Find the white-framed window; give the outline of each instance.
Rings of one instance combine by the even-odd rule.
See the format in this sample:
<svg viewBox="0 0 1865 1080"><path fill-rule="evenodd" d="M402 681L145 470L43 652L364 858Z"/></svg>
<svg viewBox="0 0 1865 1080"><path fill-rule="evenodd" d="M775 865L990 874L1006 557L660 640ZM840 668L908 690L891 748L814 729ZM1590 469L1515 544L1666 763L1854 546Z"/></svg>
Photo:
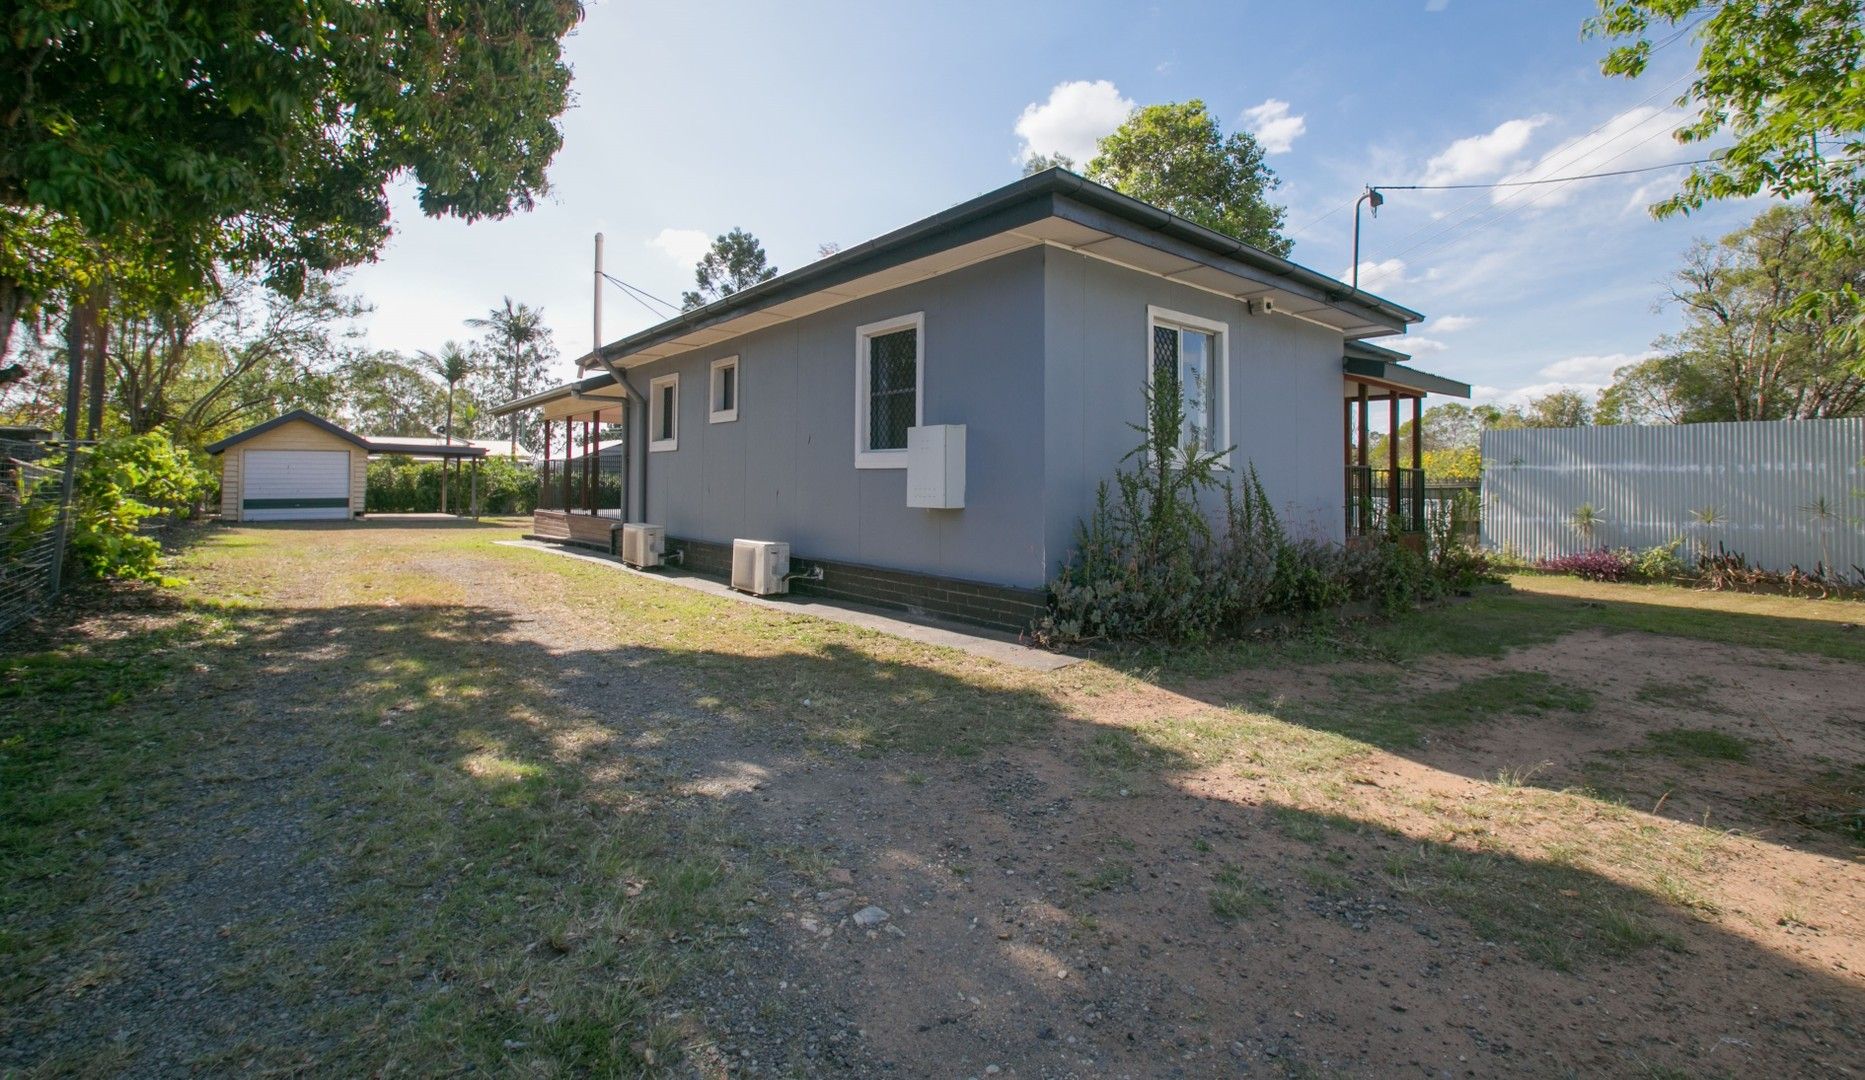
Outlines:
<svg viewBox="0 0 1865 1080"><path fill-rule="evenodd" d="M709 423L734 422L738 417L740 386L740 364L737 355L713 360L710 366L709 387Z"/></svg>
<svg viewBox="0 0 1865 1080"><path fill-rule="evenodd" d="M1176 371L1184 410L1184 427L1179 441L1181 446L1195 445L1204 453L1226 451L1230 446L1228 407L1228 329L1227 324L1148 305L1147 359L1149 385L1155 385L1160 371Z"/></svg>
<svg viewBox="0 0 1865 1080"><path fill-rule="evenodd" d="M649 384L649 438L648 449L655 452L677 450L679 414L679 374L674 373L652 379Z"/></svg>
<svg viewBox="0 0 1865 1080"><path fill-rule="evenodd" d="M924 312L919 312L861 326L856 329L856 468L906 468L907 429L920 425L923 405L924 343Z"/></svg>

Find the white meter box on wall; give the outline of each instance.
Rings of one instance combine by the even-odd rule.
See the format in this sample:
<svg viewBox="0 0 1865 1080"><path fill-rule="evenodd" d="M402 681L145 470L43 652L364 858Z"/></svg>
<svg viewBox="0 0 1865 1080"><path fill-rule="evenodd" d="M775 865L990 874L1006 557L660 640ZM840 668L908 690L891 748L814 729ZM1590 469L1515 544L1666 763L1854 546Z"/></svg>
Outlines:
<svg viewBox="0 0 1865 1080"><path fill-rule="evenodd" d="M926 425L909 428L907 435L907 505L914 508L959 509L965 506L966 425Z"/></svg>

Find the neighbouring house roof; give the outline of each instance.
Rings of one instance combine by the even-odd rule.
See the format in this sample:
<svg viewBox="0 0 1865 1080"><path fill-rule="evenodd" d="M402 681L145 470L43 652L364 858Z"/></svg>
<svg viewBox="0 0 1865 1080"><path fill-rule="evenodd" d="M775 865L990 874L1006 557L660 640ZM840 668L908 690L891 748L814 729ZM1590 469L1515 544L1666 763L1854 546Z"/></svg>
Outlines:
<svg viewBox="0 0 1865 1080"><path fill-rule="evenodd" d="M510 439L475 439L456 437L450 441L440 436L386 436L364 435L363 438L373 446L386 447L392 444L400 449L380 449L384 453L404 453L414 456L432 456L443 451L454 456L462 456L459 448L477 449L482 453L476 456L509 457L528 460L532 455L530 450L521 444L512 452Z"/></svg>
<svg viewBox="0 0 1865 1080"><path fill-rule="evenodd" d="M253 426L208 445L205 449L208 454L218 454L235 445L292 422L305 422L366 450L370 450L370 444L366 439L304 409L296 409L272 419Z"/></svg>
<svg viewBox="0 0 1865 1080"><path fill-rule="evenodd" d="M402 439L392 437L384 439L369 439L366 445L372 454L388 454L430 458L484 458L488 456L486 448L459 441L449 444L442 440L420 439Z"/></svg>
<svg viewBox="0 0 1865 1080"><path fill-rule="evenodd" d="M261 423L208 445L205 449L208 454L218 454L233 446L292 422L304 422L357 446L369 453L402 454L413 456L471 458L487 456L487 449L460 439L450 446L442 439L389 437L375 438L358 435L306 410L297 409Z"/></svg>
<svg viewBox="0 0 1865 1080"><path fill-rule="evenodd" d="M617 439L601 440L597 445L595 453L597 457L612 456L622 453L625 440ZM579 442L568 456L567 460L576 461L586 456L582 446ZM558 460L565 460L560 455Z"/></svg>
<svg viewBox="0 0 1865 1080"><path fill-rule="evenodd" d="M1343 373L1354 378L1379 382L1406 391L1452 397L1469 398L1472 393L1471 385L1410 367L1403 362L1411 359L1410 355L1361 341L1347 341L1344 346Z"/></svg>
<svg viewBox="0 0 1865 1080"><path fill-rule="evenodd" d="M1240 299L1272 299L1279 311L1333 327L1349 338L1401 333L1422 314L1060 169L1050 169L1009 184L900 229L765 281L606 345L578 359L580 371L606 363L629 367L698 349L867 296L1030 247L1053 246L1171 278L1178 282ZM493 416L534 408L569 416L580 406L575 400L622 393L606 372L495 407Z"/></svg>

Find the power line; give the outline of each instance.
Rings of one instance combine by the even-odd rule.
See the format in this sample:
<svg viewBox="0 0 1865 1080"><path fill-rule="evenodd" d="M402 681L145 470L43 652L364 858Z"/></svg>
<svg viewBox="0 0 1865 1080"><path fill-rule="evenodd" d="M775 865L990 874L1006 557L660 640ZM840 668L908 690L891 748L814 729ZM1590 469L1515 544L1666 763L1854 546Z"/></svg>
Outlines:
<svg viewBox="0 0 1865 1080"><path fill-rule="evenodd" d="M1675 162L1638 168L1528 180L1481 183L1437 185L1399 185L1379 184L1371 186L1377 190L1451 190L1509 188L1629 175L1687 166L1710 164L1714 159L1706 158Z"/></svg>
<svg viewBox="0 0 1865 1080"><path fill-rule="evenodd" d="M1563 189L1557 186L1550 187L1531 198L1518 200L1514 193L1504 196L1488 207L1461 219L1448 222L1434 232L1427 226L1407 235L1399 244L1429 232L1427 236L1404 247L1389 258L1397 258L1422 249L1431 250L1462 241L1520 212ZM1606 165L1630 153L1666 133L1661 129L1651 132L1598 164ZM1608 139L1598 147L1589 148L1590 153L1639 131L1650 120L1664 117L1664 113L1654 113L1651 117ZM1482 196L1476 196L1462 205L1468 206L1480 200ZM1451 235L1475 224L1461 235Z"/></svg>
<svg viewBox="0 0 1865 1080"><path fill-rule="evenodd" d="M1587 132L1544 158L1539 166L1550 170L1569 166L1627 136L1636 132L1651 120L1665 115L1662 110L1607 138L1601 144L1589 145L1588 140L1606 131L1617 118L1654 102L1691 76L1692 72L1685 72L1659 87L1625 110L1603 121ZM1397 240L1394 244L1404 244L1428 232L1433 232L1437 222L1455 218L1466 209L1483 200L1481 195L1465 200L1433 222L1420 226ZM1463 220L1474 220L1488 212L1487 208Z"/></svg>
<svg viewBox="0 0 1865 1080"><path fill-rule="evenodd" d="M656 318L664 318L668 315L648 306L644 300L650 300L664 307L668 313L679 314L680 308L603 271L601 276L623 290L632 299Z"/></svg>

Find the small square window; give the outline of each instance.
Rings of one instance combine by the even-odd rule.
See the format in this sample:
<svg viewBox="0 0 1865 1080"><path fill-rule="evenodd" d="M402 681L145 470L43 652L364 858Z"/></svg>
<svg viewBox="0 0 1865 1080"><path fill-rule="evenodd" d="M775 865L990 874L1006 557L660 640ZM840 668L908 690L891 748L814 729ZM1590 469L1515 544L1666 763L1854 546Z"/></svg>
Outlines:
<svg viewBox="0 0 1865 1080"><path fill-rule="evenodd" d="M740 386L738 357L734 356L713 361L710 368L709 399L709 423L721 423L735 421L738 417Z"/></svg>
<svg viewBox="0 0 1865 1080"><path fill-rule="evenodd" d="M649 419L649 451L669 451L677 449L679 402L679 374L671 374L651 380L648 393L650 414Z"/></svg>

